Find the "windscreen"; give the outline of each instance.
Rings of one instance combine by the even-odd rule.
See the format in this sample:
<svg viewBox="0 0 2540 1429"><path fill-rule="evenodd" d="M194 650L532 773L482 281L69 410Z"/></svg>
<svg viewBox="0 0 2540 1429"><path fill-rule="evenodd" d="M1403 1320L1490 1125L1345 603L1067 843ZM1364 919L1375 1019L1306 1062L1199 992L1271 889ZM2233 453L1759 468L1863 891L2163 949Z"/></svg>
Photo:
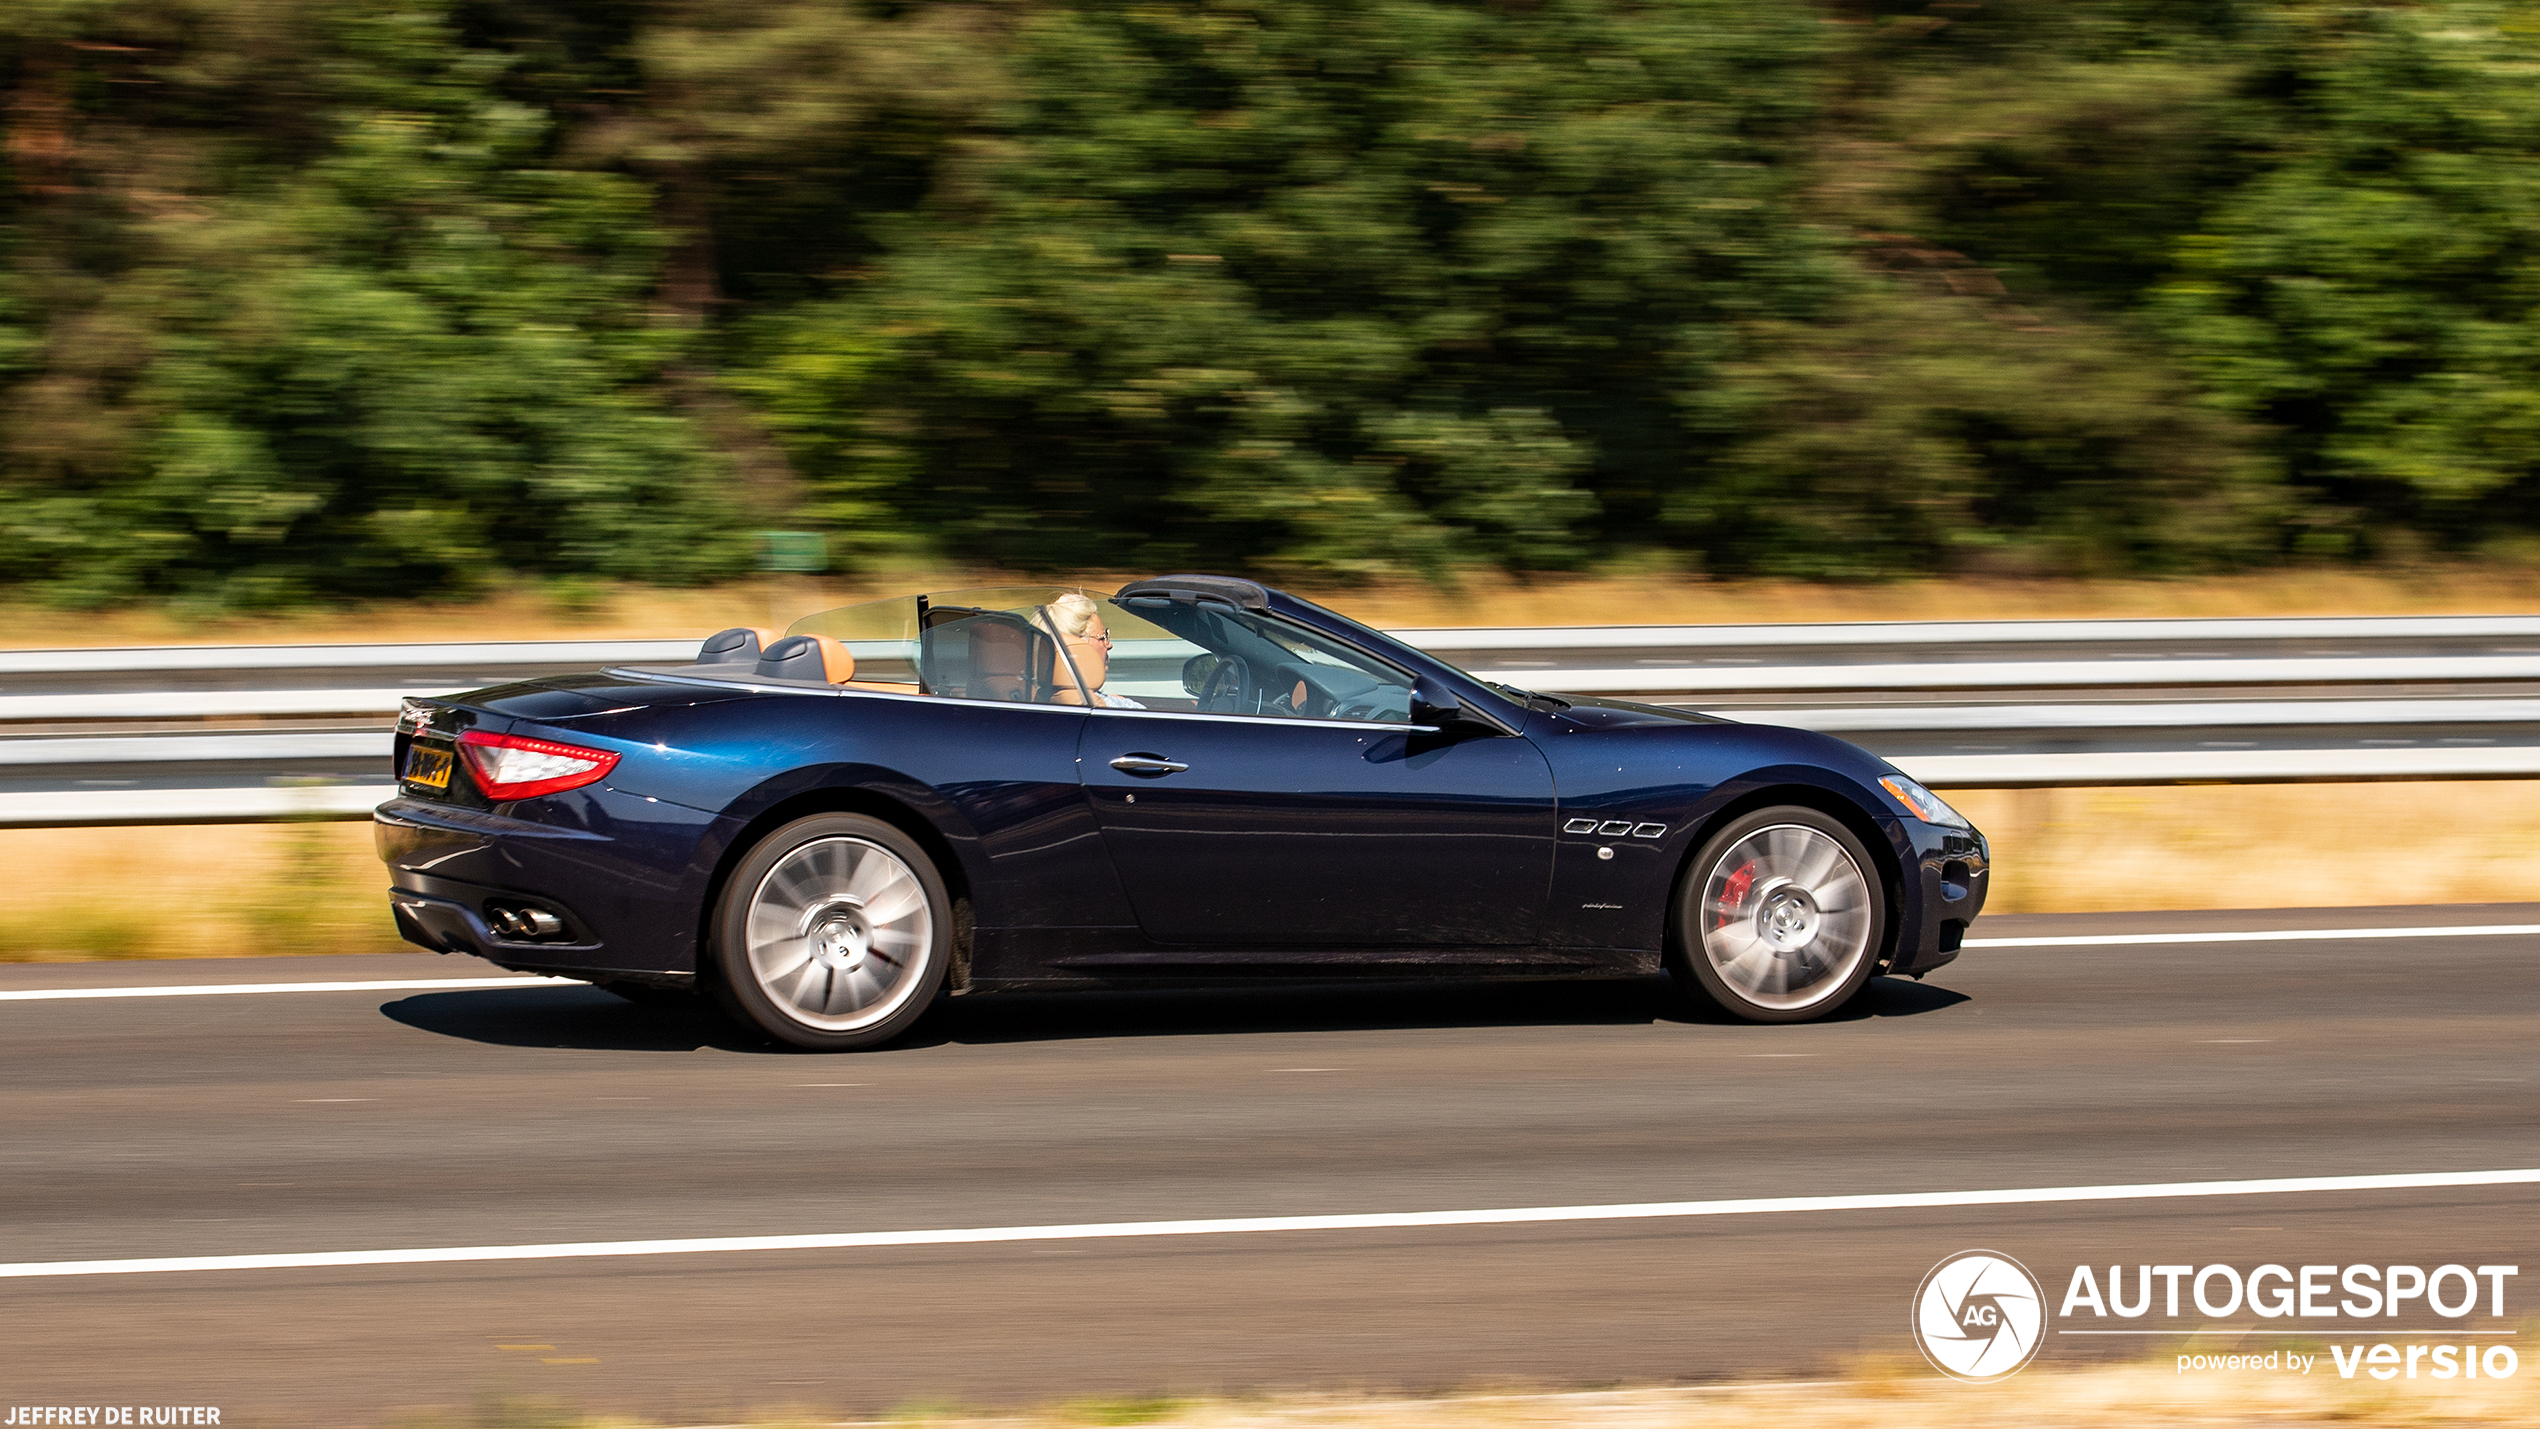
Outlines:
<svg viewBox="0 0 2540 1429"><path fill-rule="evenodd" d="M823 611L793 623L785 633L826 635L842 642L855 657L855 681L906 684L936 695L1001 702L1072 703L1080 699L1076 680L1057 639L1048 609L1068 593L1063 588L1022 586L966 589L891 598Z"/></svg>
<svg viewBox="0 0 2540 1429"><path fill-rule="evenodd" d="M831 609L800 619L787 628L786 635L820 634L840 640L854 656L857 681L915 685L919 683L919 596L902 596Z"/></svg>

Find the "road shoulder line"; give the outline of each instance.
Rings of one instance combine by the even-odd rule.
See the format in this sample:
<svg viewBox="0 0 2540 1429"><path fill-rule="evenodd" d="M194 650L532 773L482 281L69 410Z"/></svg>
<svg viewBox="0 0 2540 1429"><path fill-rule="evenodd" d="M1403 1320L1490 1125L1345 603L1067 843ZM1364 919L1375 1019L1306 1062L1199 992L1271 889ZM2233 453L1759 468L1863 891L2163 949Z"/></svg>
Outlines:
<svg viewBox="0 0 2540 1429"><path fill-rule="evenodd" d="M296 1269L792 1250L796 1251L1294 1232L1541 1224L1771 1214L1893 1210L2357 1191L2540 1185L2540 1168L2504 1170L2279 1178L2249 1180L1794 1197L1429 1212L1254 1217L922 1230L120 1259L0 1264L0 1279L237 1270Z"/></svg>
<svg viewBox="0 0 2540 1429"><path fill-rule="evenodd" d="M0 1002L321 992L361 992L477 989L515 987L567 987L588 985L578 979L514 976L467 978L311 981L301 982L172 985L8 990L0 991Z"/></svg>

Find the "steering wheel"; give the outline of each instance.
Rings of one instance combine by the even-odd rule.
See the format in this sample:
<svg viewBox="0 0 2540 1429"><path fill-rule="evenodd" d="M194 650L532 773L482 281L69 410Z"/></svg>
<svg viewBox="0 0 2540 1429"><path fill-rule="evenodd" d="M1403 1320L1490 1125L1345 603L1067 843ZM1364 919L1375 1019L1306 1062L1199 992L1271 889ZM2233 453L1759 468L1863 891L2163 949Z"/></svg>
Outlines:
<svg viewBox="0 0 2540 1429"><path fill-rule="evenodd" d="M1238 656L1224 655L1209 673L1197 695L1198 709L1203 712L1239 714L1252 712L1256 692L1248 663Z"/></svg>

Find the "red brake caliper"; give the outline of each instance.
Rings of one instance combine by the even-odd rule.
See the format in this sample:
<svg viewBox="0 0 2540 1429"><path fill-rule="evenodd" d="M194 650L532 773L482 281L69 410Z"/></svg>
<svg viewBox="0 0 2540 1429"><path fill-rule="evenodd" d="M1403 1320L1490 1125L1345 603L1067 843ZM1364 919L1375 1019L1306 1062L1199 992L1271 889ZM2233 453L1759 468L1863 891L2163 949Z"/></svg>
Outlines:
<svg viewBox="0 0 2540 1429"><path fill-rule="evenodd" d="M1715 931L1728 925L1742 908L1743 903L1751 891L1756 872L1756 864L1751 861L1743 865L1726 879L1719 902L1722 906L1722 910L1714 914L1715 921L1710 927Z"/></svg>

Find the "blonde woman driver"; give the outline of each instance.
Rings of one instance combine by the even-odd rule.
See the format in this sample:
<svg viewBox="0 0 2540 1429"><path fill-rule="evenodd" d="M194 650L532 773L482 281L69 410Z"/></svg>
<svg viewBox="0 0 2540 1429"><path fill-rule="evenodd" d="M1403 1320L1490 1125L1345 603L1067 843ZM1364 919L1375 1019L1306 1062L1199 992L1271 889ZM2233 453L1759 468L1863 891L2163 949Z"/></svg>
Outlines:
<svg viewBox="0 0 2540 1429"><path fill-rule="evenodd" d="M1095 603L1083 593L1067 592L1044 606L1044 617L1054 634L1063 642L1096 707L1143 710L1145 706L1127 697L1103 693L1112 643ZM1072 704L1082 703L1074 690L1061 689L1053 697L1053 703Z"/></svg>

